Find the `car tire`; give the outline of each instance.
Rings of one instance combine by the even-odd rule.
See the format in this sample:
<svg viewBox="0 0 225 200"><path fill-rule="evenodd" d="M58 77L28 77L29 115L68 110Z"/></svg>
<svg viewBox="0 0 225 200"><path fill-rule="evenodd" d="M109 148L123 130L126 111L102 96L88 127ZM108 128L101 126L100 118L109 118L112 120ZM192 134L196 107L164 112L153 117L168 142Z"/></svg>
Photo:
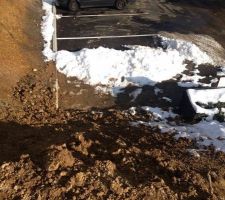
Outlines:
<svg viewBox="0 0 225 200"><path fill-rule="evenodd" d="M119 10L123 10L126 6L127 3L126 0L116 0L115 7Z"/></svg>
<svg viewBox="0 0 225 200"><path fill-rule="evenodd" d="M69 0L68 5L68 9L73 12L74 12L78 11L79 7L78 8L78 4L76 0Z"/></svg>

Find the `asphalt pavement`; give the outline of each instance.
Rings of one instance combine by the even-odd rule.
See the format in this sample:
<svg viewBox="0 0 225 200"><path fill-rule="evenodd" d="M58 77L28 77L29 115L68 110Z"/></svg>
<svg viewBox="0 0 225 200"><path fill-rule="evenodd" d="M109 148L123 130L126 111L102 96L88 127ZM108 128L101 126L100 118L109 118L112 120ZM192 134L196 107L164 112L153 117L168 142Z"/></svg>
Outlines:
<svg viewBox="0 0 225 200"><path fill-rule="evenodd" d="M57 9L57 15L62 17L57 20L57 36L58 50L64 49L72 51L78 50L86 47L90 48L94 48L100 46L110 47L118 49L123 48L123 45L150 45L152 40L152 36L156 33L151 27L150 21L155 20L153 11L149 8L152 6L148 3L151 1L145 1L143 0L138 2L130 4L125 10L119 11L113 8L94 8L84 9L75 14L61 9ZM154 13L156 10L154 8Z"/></svg>
<svg viewBox="0 0 225 200"><path fill-rule="evenodd" d="M187 34L203 34L211 36L221 43L225 45L225 32L223 28L225 25L225 19L224 8L208 5L202 2L199 6L198 0L193 3L190 1L169 1L147 0L140 0L130 4L124 11L119 11L113 8L94 8L82 9L75 14L62 9L57 8L57 15L61 17L57 21L57 41L58 51L63 49L73 51L83 48L94 48L100 46L110 47L118 49L125 45L141 45L150 46L152 39L152 35L164 32Z"/></svg>

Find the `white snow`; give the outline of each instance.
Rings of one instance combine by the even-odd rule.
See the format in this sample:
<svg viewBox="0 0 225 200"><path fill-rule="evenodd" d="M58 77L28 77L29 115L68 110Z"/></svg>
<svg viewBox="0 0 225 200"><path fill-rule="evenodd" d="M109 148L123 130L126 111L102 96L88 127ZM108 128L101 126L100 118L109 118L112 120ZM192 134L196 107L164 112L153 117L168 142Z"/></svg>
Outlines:
<svg viewBox="0 0 225 200"><path fill-rule="evenodd" d="M178 82L178 86L187 88L194 87L198 87L199 85L199 83L197 83L197 84L192 81L186 81L184 82Z"/></svg>
<svg viewBox="0 0 225 200"><path fill-rule="evenodd" d="M174 114L170 109L169 113L168 111L163 111L162 109L158 108L147 107L143 107L143 109L153 115L155 120L150 121L146 122L141 121L135 122L131 122L131 126L132 125L136 126L143 125L159 128L162 133L168 133L168 132L176 134L176 138L184 137L194 139L198 142L199 146L208 146L213 145L217 151L221 151L225 152L225 123L221 123L217 121L213 120L209 121L203 120L198 123L194 124L177 124L173 121L167 119L172 118L178 117L178 115ZM133 115L137 114L135 107L133 107L128 111Z"/></svg>
<svg viewBox="0 0 225 200"><path fill-rule="evenodd" d="M129 108L129 113L132 115L136 115L137 114L136 109L136 107L133 107Z"/></svg>
<svg viewBox="0 0 225 200"><path fill-rule="evenodd" d="M219 82L217 87L225 87L225 77L220 77Z"/></svg>
<svg viewBox="0 0 225 200"><path fill-rule="evenodd" d="M73 76L78 77L86 83L92 85L102 85L109 88L116 87L124 87L130 83L140 86L147 85L145 84L153 85L158 82L170 79L178 73L181 73L184 69L183 60L178 56L178 52L174 51L164 52L160 49L154 49L147 47L142 47L134 47L130 50L122 51L100 47L96 49L84 49L78 52L70 53L72 52L62 51L58 52L56 58L56 64L59 71L65 74L69 77ZM157 75L161 73L161 76Z"/></svg>
<svg viewBox="0 0 225 200"><path fill-rule="evenodd" d="M162 43L166 48L167 46L167 50L177 50L179 53L180 57L185 57L186 61L187 60L193 61L196 64L198 65L204 63L213 63L213 60L204 52L199 49L195 44L181 40L166 38L167 37L162 37Z"/></svg>
<svg viewBox="0 0 225 200"><path fill-rule="evenodd" d="M200 113L212 116L220 111L218 110L220 109L216 108L208 109L204 108L197 104L198 102L203 104L207 105L210 103L217 104L215 103L221 102L225 102L225 88L218 88L214 89L188 89L187 92L188 96L193 107L196 113Z"/></svg>
<svg viewBox="0 0 225 200"><path fill-rule="evenodd" d="M54 60L55 55L53 51L52 52L51 44L53 36L54 30L53 22L54 20L54 15L52 11L52 5L54 1L55 0L43 0L42 9L44 10L45 14L42 18L41 31L44 41L44 46L43 55L45 56L45 60L47 61Z"/></svg>
<svg viewBox="0 0 225 200"><path fill-rule="evenodd" d="M142 107L142 109L149 113L153 114L154 118L156 119L167 120L169 118L175 118L177 115L172 112L171 110L167 111L163 111L161 108L155 107L155 108L147 106L143 106L145 107Z"/></svg>
<svg viewBox="0 0 225 200"><path fill-rule="evenodd" d="M196 46L187 42L171 40L163 38L162 37L163 42L167 44L169 48L165 50L159 48L155 48L140 46L129 46L130 50L123 51L100 47L96 49L83 49L77 52L59 51L56 55L56 65L59 71L69 77L77 77L82 80L87 84L94 85L100 85L108 88L112 93L112 88L117 87L125 87L129 84L133 84L138 86L149 85L154 85L160 82L171 79L178 74L180 74L185 70L186 64L183 63L187 59L197 63L212 63L212 60Z"/></svg>

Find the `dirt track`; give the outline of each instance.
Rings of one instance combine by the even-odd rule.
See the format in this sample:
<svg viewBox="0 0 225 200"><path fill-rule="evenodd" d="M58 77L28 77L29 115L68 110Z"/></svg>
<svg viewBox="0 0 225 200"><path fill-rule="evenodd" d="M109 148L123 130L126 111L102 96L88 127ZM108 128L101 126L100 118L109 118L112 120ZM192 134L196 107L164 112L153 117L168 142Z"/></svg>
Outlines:
<svg viewBox="0 0 225 200"><path fill-rule="evenodd" d="M55 110L54 67L51 63L47 67L41 62L39 49L41 41L36 21L32 18L27 21L21 21L21 27L28 23L35 33L34 47L30 47L31 37L21 31L21 37L25 39L20 41L24 44L13 48L11 43L7 45L7 35L1 35L5 46L14 51L15 60L10 59L10 52L0 55L8 59L1 59L1 67L9 66L10 73L6 76L3 72L0 86L6 88L1 99L6 104L1 104L0 111L0 199L36 199L40 200L55 199L142 199L198 199L225 199L225 154L218 152L214 152L212 148L207 149L198 152L201 157L196 157L190 154L189 149L197 148L194 142L187 139L175 140L171 134L161 134L158 130L145 127L133 127L129 125L129 121L148 120L152 117L140 111L139 115L133 116L116 108L106 109L92 109L88 111L76 110ZM24 1L18 9L12 1L1 1L0 8L10 6L19 12L11 19L15 24L8 26L13 30L19 30L16 21L22 11L27 10L34 11L37 5L41 6L38 1ZM40 20L40 16L36 13L35 20ZM5 33L1 28L0 34ZM5 101L8 97L11 101ZM33 67L38 70L33 71Z"/></svg>

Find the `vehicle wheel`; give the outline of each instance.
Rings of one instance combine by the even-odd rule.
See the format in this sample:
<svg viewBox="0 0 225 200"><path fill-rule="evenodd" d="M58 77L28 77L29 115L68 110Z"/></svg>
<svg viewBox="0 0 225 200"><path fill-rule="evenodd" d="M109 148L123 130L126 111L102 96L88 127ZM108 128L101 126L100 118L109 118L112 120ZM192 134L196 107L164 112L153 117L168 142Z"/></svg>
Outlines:
<svg viewBox="0 0 225 200"><path fill-rule="evenodd" d="M126 0L116 0L116 2L115 7L119 10L123 10L126 6Z"/></svg>
<svg viewBox="0 0 225 200"><path fill-rule="evenodd" d="M69 0L68 5L68 9L71 11L76 12L78 9L79 8L76 0Z"/></svg>

